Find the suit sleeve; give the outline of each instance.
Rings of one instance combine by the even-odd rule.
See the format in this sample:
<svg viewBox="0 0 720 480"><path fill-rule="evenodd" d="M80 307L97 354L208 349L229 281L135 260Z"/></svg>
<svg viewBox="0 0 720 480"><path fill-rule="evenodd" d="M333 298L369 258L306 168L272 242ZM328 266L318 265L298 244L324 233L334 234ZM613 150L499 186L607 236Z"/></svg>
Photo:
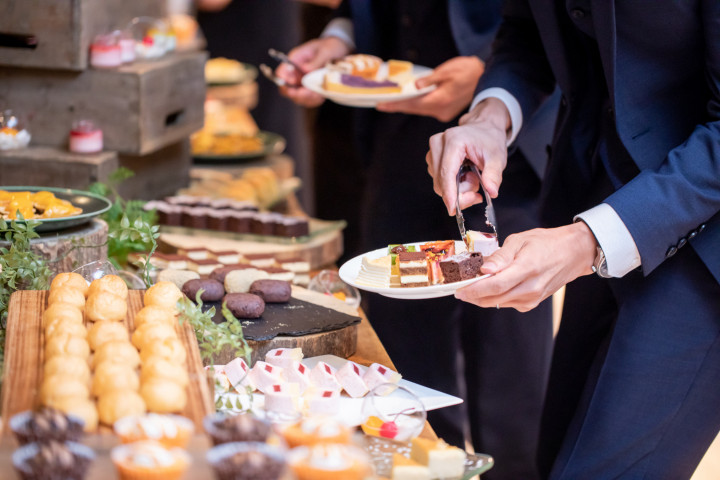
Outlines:
<svg viewBox="0 0 720 480"><path fill-rule="evenodd" d="M523 118L530 118L543 102L555 89L555 79L550 67L538 30L527 0L507 0L503 8L503 18L493 44L492 54L485 71L478 85L477 92L492 88L502 88L511 94L519 103Z"/></svg>
<svg viewBox="0 0 720 480"><path fill-rule="evenodd" d="M701 224L716 216L720 210L720 3L716 0L703 0L700 13L705 44L705 66L706 80L710 94L707 105L707 122L696 126L684 143L671 150L658 169L644 171L605 200L618 214L629 230L639 250L644 274L648 275L669 256L669 249ZM717 232L706 232L703 239L718 238ZM708 265L717 277L720 271L720 265Z"/></svg>

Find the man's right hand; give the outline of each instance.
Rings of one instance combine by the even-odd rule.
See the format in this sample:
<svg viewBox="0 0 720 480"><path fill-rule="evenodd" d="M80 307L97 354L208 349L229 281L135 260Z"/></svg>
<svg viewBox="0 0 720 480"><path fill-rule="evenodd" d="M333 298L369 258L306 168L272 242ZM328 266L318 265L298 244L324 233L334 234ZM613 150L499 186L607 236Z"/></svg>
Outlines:
<svg viewBox="0 0 720 480"><path fill-rule="evenodd" d="M497 197L507 159L507 132L511 125L509 112L503 102L495 98L488 98L481 102L472 110L460 119L460 126L452 128L431 137L429 143L429 151L426 157L429 172L433 179L434 191L442 197L449 214L454 216L457 192L456 177L465 158L471 160L482 173L481 181L491 198ZM459 203L461 209L482 202L483 196L478 192L479 187L474 175L461 183Z"/></svg>
<svg viewBox="0 0 720 480"><path fill-rule="evenodd" d="M275 72L277 76L283 79L290 85L300 85L302 77L307 73L322 67L328 62L345 56L350 53L350 47L337 37L330 36L323 38L311 40L291 50L287 56L303 70L299 72L295 68L285 63L280 64ZM296 87L280 87L280 93L297 104L306 107L316 107L324 103L324 97L301 86Z"/></svg>

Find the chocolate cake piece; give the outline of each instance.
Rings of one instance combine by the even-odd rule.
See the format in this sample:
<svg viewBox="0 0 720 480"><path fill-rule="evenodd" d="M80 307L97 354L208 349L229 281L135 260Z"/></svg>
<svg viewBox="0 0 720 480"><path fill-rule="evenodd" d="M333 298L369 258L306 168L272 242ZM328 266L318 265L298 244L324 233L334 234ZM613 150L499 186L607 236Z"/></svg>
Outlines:
<svg viewBox="0 0 720 480"><path fill-rule="evenodd" d="M182 207L182 226L189 228L200 229L206 228L207 224L207 219L208 209L203 207Z"/></svg>
<svg viewBox="0 0 720 480"><path fill-rule="evenodd" d="M476 277L482 274L480 270L483 263L483 255L478 252L463 252L440 261L440 266L444 279L444 283L452 283Z"/></svg>
<svg viewBox="0 0 720 480"><path fill-rule="evenodd" d="M204 302L219 301L225 294L224 285L220 282L213 279L193 279L186 282L185 283L182 288L182 292L189 298L194 301L196 298L197 293L200 289L204 290L201 296L201 300Z"/></svg>
<svg viewBox="0 0 720 480"><path fill-rule="evenodd" d="M259 213L253 215L250 221L250 229L251 233L259 235L275 235L276 226L283 216L272 213Z"/></svg>
<svg viewBox="0 0 720 480"><path fill-rule="evenodd" d="M309 234L309 223L306 218L294 217L285 217L276 224L275 235L287 237L294 237L305 236Z"/></svg>
<svg viewBox="0 0 720 480"><path fill-rule="evenodd" d="M213 230L223 231L227 230L228 221L232 211L226 210L216 210L210 209L207 214L207 228Z"/></svg>
<svg viewBox="0 0 720 480"><path fill-rule="evenodd" d="M256 280L250 285L249 293L257 295L263 299L265 303L287 303L291 296L291 287L289 282L280 280L264 279Z"/></svg>
<svg viewBox="0 0 720 480"><path fill-rule="evenodd" d="M251 229L251 220L254 215L254 213L247 211L238 212L230 210L227 223L227 231L238 233L249 233Z"/></svg>
<svg viewBox="0 0 720 480"><path fill-rule="evenodd" d="M428 266L427 260L425 252L412 252L402 251L397 254L397 260L399 268L400 284L401 287L411 287L426 286L430 284Z"/></svg>
<svg viewBox="0 0 720 480"><path fill-rule="evenodd" d="M177 226L181 224L182 212L182 207L176 206L162 202L158 202L155 207L158 217L158 223L162 225Z"/></svg>
<svg viewBox="0 0 720 480"><path fill-rule="evenodd" d="M262 298L257 295L248 293L230 293L225 296L224 301L226 302L227 306L236 318L241 319L255 319L261 316L265 309L265 303Z"/></svg>

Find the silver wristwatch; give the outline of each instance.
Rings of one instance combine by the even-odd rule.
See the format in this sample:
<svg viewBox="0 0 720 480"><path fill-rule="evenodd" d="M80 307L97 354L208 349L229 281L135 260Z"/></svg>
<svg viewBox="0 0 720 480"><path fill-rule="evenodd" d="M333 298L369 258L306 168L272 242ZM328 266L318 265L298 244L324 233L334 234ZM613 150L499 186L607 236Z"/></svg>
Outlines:
<svg viewBox="0 0 720 480"><path fill-rule="evenodd" d="M591 267L594 273L603 278L612 278L608 271L606 258L604 252L600 246L597 246L596 249L597 252L592 267Z"/></svg>

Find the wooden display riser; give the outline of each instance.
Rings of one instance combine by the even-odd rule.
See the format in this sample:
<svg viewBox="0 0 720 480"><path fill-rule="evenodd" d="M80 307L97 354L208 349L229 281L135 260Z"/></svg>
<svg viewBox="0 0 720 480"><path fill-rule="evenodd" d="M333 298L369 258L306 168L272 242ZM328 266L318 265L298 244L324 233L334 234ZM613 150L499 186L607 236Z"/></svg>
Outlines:
<svg viewBox="0 0 720 480"><path fill-rule="evenodd" d="M94 261L107 259L108 224L102 220L94 219L89 223L57 232L42 232L40 238L31 240L31 248L33 252L40 255L44 260L48 262L48 266L53 273L68 272L76 269L81 266ZM0 240L0 247L9 247L9 243Z"/></svg>
<svg viewBox="0 0 720 480"><path fill-rule="evenodd" d="M2 394L2 409L3 433L11 434L6 424L14 414L30 409L39 407L39 388L42 381L42 368L44 360L44 337L41 326L43 313L46 307L49 291L18 291L13 294L10 300L6 334L4 372ZM205 371L202 364L195 334L189 323L175 325L177 333L187 352L187 364L190 381L187 391L188 403L182 414L193 421L199 432L202 428L202 419L215 410ZM144 290L130 290L128 298L128 313L124 322L130 332L134 331L134 316L143 306ZM109 433L108 429L102 427L99 431Z"/></svg>
<svg viewBox="0 0 720 480"><path fill-rule="evenodd" d="M185 139L148 155L141 156L123 155L106 151L94 154L73 154L62 148L40 147L31 147L14 150L0 151L0 180L3 185L35 185L47 187L56 187L86 190L91 184L99 181L106 182L112 173L120 166L128 168L136 174L119 186L119 193L123 198L147 200L174 194L177 190L188 186L192 160L190 154L189 140Z"/></svg>
<svg viewBox="0 0 720 480"><path fill-rule="evenodd" d="M23 115L27 121L26 127L31 134L33 145L66 148L72 123L78 119L90 119L103 131L104 149L130 155L145 155L182 140L203 127L205 92L204 66L207 54L203 52L169 54L154 61L140 61L114 69L88 69L80 73L10 68L0 68L0 105L12 106L13 110Z"/></svg>
<svg viewBox="0 0 720 480"><path fill-rule="evenodd" d="M109 33L114 30L125 28L134 17L143 16L158 18L164 17L167 12L166 1L162 0L1 0L0 5L0 32L30 35L36 36L37 46L33 49L0 47L0 65L19 67L80 71L87 68L89 47L95 35ZM13 106L13 102L3 102L8 106Z"/></svg>

